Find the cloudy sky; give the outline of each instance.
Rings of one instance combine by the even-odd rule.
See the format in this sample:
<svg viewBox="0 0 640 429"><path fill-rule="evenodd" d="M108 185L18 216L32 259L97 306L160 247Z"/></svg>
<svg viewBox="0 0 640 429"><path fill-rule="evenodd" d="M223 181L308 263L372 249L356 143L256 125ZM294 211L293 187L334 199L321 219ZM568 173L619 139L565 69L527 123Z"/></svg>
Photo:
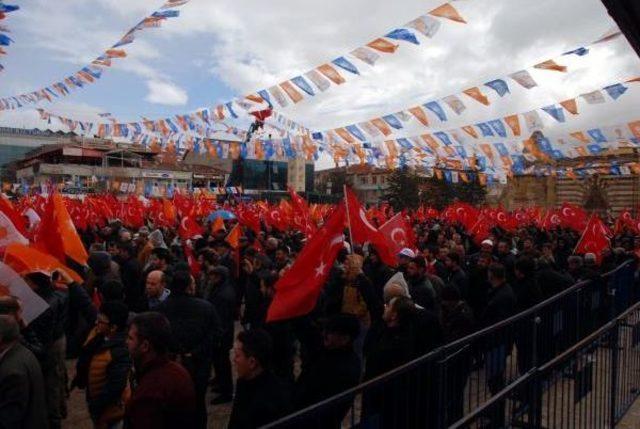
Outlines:
<svg viewBox="0 0 640 429"><path fill-rule="evenodd" d="M84 120L94 118L97 112L109 112L122 121L137 121L143 116L153 118L188 112L266 88L348 52L438 6L443 0L402 0L393 2L374 0L193 0L181 8L181 17L164 22L163 27L139 32L134 43L125 47L129 58L117 60L98 82L74 93L61 102L42 104L51 112ZM281 111L311 129L321 130L358 122L449 95L530 66L596 40L615 25L599 0L460 0L453 3L469 23L465 25L444 20L439 33L430 40L422 38L420 46L402 43L396 55L385 55L373 68L358 62L362 76ZM76 71L120 38L124 32L163 3L153 0L23 0L20 9L2 22L11 29L15 43L6 49L10 54L0 59L6 70L0 73L0 97L38 89ZM468 99L469 108L446 127L458 126L537 108L640 75L640 61L623 37L594 47L586 57L562 57L570 72L532 71L540 86L528 91L511 82L512 95L496 101L486 108ZM587 107L561 127L548 121L550 131L576 130L640 119L640 84L636 84L619 101ZM0 112L0 125L23 127L48 127L31 108L12 112Z"/></svg>

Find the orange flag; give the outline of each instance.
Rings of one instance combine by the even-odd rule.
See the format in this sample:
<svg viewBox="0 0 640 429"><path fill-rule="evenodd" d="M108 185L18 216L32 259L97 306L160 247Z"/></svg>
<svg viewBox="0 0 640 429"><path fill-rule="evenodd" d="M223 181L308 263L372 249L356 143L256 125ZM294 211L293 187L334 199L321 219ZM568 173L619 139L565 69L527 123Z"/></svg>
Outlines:
<svg viewBox="0 0 640 429"><path fill-rule="evenodd" d="M590 140L588 137L587 138L583 132L574 132L569 134L581 142L586 144L590 142Z"/></svg>
<svg viewBox="0 0 640 429"><path fill-rule="evenodd" d="M436 151L439 147L439 145L437 141L429 134L424 134L420 136L430 148L434 151Z"/></svg>
<svg viewBox="0 0 640 429"><path fill-rule="evenodd" d="M75 282L82 283L83 279L74 271L63 265L60 261L49 254L41 251L35 248L18 243L12 243L6 247L4 261L8 265L19 274L23 275L34 272L43 272L50 275L57 270L65 271Z"/></svg>
<svg viewBox="0 0 640 429"><path fill-rule="evenodd" d="M467 23L464 19L458 12L450 3L446 3L436 8L429 12L430 15L443 18L449 19L456 22L463 23Z"/></svg>
<svg viewBox="0 0 640 429"><path fill-rule="evenodd" d="M421 123L425 126L429 126L429 123L428 118L426 114L423 109L419 106L418 106L411 108L407 110Z"/></svg>
<svg viewBox="0 0 640 429"><path fill-rule="evenodd" d="M394 53L399 46L392 43L385 39L378 38L367 44L368 47L372 48L381 52L388 53Z"/></svg>
<svg viewBox="0 0 640 429"><path fill-rule="evenodd" d="M163 209L164 219L167 224L173 226L175 223L177 218L176 217L176 211L174 206L172 202L166 199L163 199Z"/></svg>
<svg viewBox="0 0 640 429"><path fill-rule="evenodd" d="M335 68L328 64L323 64L316 69L326 77L336 84L341 84L345 82L345 80L338 72Z"/></svg>
<svg viewBox="0 0 640 429"><path fill-rule="evenodd" d="M88 255L66 208L62 197L58 194L54 192L50 197L46 207L45 213L39 225L35 241L37 247L43 251L51 254L57 258L63 263L67 257L73 259L77 264L87 265Z"/></svg>
<svg viewBox="0 0 640 429"><path fill-rule="evenodd" d="M560 105L566 109L568 111L574 115L578 115L578 110L576 100L574 99L570 99L560 102Z"/></svg>
<svg viewBox="0 0 640 429"><path fill-rule="evenodd" d="M263 103L264 101L264 99L260 96L256 94L250 94L246 96L245 97L245 98L251 101L258 103Z"/></svg>
<svg viewBox="0 0 640 429"><path fill-rule="evenodd" d="M217 217L211 226L211 232L214 233L220 230L226 230L222 217Z"/></svg>
<svg viewBox="0 0 640 429"><path fill-rule="evenodd" d="M535 65L534 68L546 70L550 70L562 72L566 72L568 67L557 64L554 60L548 60L546 61L545 61Z"/></svg>
<svg viewBox="0 0 640 429"><path fill-rule="evenodd" d="M289 81L285 81L280 84L280 86L287 94L292 100L295 103L297 103L303 99L303 97L299 91L297 91Z"/></svg>
<svg viewBox="0 0 640 429"><path fill-rule="evenodd" d="M473 126L463 126L462 129L473 138L478 138L478 136L477 132Z"/></svg>
<svg viewBox="0 0 640 429"><path fill-rule="evenodd" d="M640 82L640 77L635 77L637 78L633 78L626 81L627 83Z"/></svg>
<svg viewBox="0 0 640 429"><path fill-rule="evenodd" d="M356 141L353 137L346 129L342 128L338 128L334 130L340 137L349 143L353 143Z"/></svg>
<svg viewBox="0 0 640 429"><path fill-rule="evenodd" d="M504 118L505 121L512 131L515 136L520 136L521 132L519 119L517 114L515 115L511 115Z"/></svg>
<svg viewBox="0 0 640 429"><path fill-rule="evenodd" d="M628 124L629 128L634 135L635 137L640 139L640 121L635 121Z"/></svg>
<svg viewBox="0 0 640 429"><path fill-rule="evenodd" d="M239 224L236 224L228 234L226 238L225 239L226 242L230 244L232 248L237 249L239 246L239 241L242 234Z"/></svg>
<svg viewBox="0 0 640 429"><path fill-rule="evenodd" d="M127 56L126 52L124 50L120 49L109 49L104 53L110 58L123 58Z"/></svg>
<svg viewBox="0 0 640 429"><path fill-rule="evenodd" d="M482 104L488 106L490 103L488 99L485 95L481 93L480 89L478 87L474 87L463 91L465 94L476 100Z"/></svg>
<svg viewBox="0 0 640 429"><path fill-rule="evenodd" d="M388 136L392 134L392 130L386 122L380 118L376 118L376 119L371 120L371 123L382 132L384 136Z"/></svg>

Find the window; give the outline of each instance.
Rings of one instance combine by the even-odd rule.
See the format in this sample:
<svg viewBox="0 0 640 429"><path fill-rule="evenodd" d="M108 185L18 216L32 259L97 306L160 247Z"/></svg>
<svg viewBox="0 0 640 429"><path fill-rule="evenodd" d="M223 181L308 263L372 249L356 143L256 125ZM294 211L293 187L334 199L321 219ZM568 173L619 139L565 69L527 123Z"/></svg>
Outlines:
<svg viewBox="0 0 640 429"><path fill-rule="evenodd" d="M360 183L364 185L365 184L367 183L367 177L365 176L360 176Z"/></svg>
<svg viewBox="0 0 640 429"><path fill-rule="evenodd" d="M374 175L373 177L372 175L372 184L375 185L376 185L378 181L378 177Z"/></svg>

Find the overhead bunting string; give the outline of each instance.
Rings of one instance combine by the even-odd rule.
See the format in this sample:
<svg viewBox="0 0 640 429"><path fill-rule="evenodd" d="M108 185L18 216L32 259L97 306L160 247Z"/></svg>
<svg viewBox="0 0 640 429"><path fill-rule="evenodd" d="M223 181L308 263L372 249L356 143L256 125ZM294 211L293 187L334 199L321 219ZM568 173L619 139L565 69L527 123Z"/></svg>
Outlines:
<svg viewBox="0 0 640 429"><path fill-rule="evenodd" d="M460 127L442 131L432 131L433 136L447 146L451 146L453 141L462 142L469 139L488 138L505 138L509 136L519 137L524 132L531 132L543 129L542 114L551 118L556 122L561 123L568 121L569 116L579 115L578 100L582 100L586 104L599 104L607 102L606 93L611 101L617 101L629 88L629 84L640 82L640 78L634 78L624 81L609 85L597 90L581 94L577 97L567 99L562 101L525 112L511 114L501 118L464 125ZM389 140L391 128L397 127L400 122L396 117L392 122L386 116L366 122L337 129L322 133L316 132L312 133L312 138L317 141L332 144L352 145L355 141L361 144L384 139ZM397 140L404 141L420 136L415 136Z"/></svg>
<svg viewBox="0 0 640 429"><path fill-rule="evenodd" d="M314 97L318 92L323 92L332 87L332 83L337 86L347 82L341 71L345 71L354 76L360 75L357 60L372 67L383 55L395 53L401 43L420 44L418 33L427 39L435 36L439 29L442 21L451 21L463 24L467 22L451 4L446 3L390 32L346 54L340 56L307 72L267 88L262 89L218 106L213 110L206 109L194 113L210 116L216 115L220 119L237 116L233 107L238 107L247 111L260 110L265 108L286 107L290 102L297 103L308 97ZM103 55L101 59L88 67L89 71L94 71L97 77L83 69L79 76L77 74L63 81L34 92L0 99L0 109L15 109L44 100L51 101L56 98L70 94L69 89L79 88L83 86L87 77L99 78L103 67L110 65L111 58L118 57ZM169 16L171 11L161 10L142 21L140 25L150 18L154 23ZM118 42L111 50L126 55L115 48L119 46ZM129 44L127 37L131 31L122 38ZM108 65L101 64L108 61ZM176 2L182 4L187 2Z"/></svg>
<svg viewBox="0 0 640 429"><path fill-rule="evenodd" d="M364 122L317 132L322 133L334 132L343 137L347 130L352 136L359 139L362 128L374 137L382 135L387 137L404 128L403 124L409 121L414 121L425 127L430 127L434 121L446 122L450 119L444 105L457 115L461 115L467 108L467 98L488 107L491 103L488 93L494 92L499 99L511 94L509 79L526 89L531 89L539 85L529 71L535 69L567 72L567 67L558 64L562 57L572 55L582 57L588 54L592 46L603 43L603 36L591 43L564 53L557 59L549 59L502 77L493 79L484 83L482 87L490 89L492 91L483 90L480 85L468 88L459 92L397 112L370 119ZM618 31L606 35L605 41L610 41L622 34ZM560 113L552 110L549 114ZM568 111L571 107L564 106Z"/></svg>
<svg viewBox="0 0 640 429"><path fill-rule="evenodd" d="M564 118L564 113L559 113L561 109L567 109L562 105L550 105L526 112L509 115L492 120L470 124L457 128L402 138L384 140L384 142L350 139L345 138L337 133L328 133L323 136L312 135L320 150L333 154L337 162L351 156L351 160L358 159L363 162L362 152L366 155L366 161L370 164L384 165L391 168L401 161L400 156L407 151L414 150L418 159L438 157L457 157L466 158L467 148L475 154L481 149L480 156L491 161L496 157L492 146L479 144L488 139L520 138L526 133L543 130L545 126L540 113L554 111L548 115L559 123L559 118ZM611 101L615 101L629 89L622 83L605 86L602 90L593 91L579 96L588 104L593 104L594 94L599 94L598 100L606 101L603 92L608 93ZM586 138L577 133L571 135L584 143L600 144L609 141L598 129L588 130ZM640 128L635 124L629 124L634 139L640 138ZM553 152L554 148L549 148L548 154L557 157L563 157L561 152ZM573 98L573 103L563 103L571 109L577 108L578 102ZM613 134L614 139L618 140L626 137L618 132ZM640 82L640 78L626 80L625 83ZM598 146L591 146L591 151L598 151Z"/></svg>
<svg viewBox="0 0 640 429"><path fill-rule="evenodd" d="M95 83L112 64L112 60L124 58L128 55L122 46L133 43L138 32L151 28L157 28L161 26L162 22L170 18L179 17L179 11L170 8L182 6L191 0L167 0L159 9L143 19L137 24L126 32L118 41L91 62L76 72L59 81L34 91L0 98L0 110L9 110L21 108L45 100L51 102L61 97L67 96L74 90L83 88L87 85ZM0 13L3 13L3 8L12 7L17 8L17 6L8 6L0 2ZM0 45L2 45L3 37L8 38L0 31Z"/></svg>
<svg viewBox="0 0 640 429"><path fill-rule="evenodd" d="M6 33L10 33L10 29L4 25L0 25L0 56L3 56L7 54L5 47L9 47L8 46L15 41ZM0 21L6 20L6 14L13 12L21 8L17 5L10 5L0 1ZM0 71L4 70L4 66L0 63Z"/></svg>

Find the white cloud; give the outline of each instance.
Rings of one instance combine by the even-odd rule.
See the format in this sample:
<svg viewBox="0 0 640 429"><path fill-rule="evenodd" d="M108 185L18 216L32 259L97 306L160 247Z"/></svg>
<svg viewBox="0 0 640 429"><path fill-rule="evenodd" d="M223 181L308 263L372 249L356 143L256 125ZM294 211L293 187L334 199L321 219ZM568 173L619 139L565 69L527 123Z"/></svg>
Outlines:
<svg viewBox="0 0 640 429"><path fill-rule="evenodd" d="M183 89L169 82L154 80L147 81L148 93L145 100L151 103L153 103L174 106L183 106L187 104L188 98L187 92Z"/></svg>

